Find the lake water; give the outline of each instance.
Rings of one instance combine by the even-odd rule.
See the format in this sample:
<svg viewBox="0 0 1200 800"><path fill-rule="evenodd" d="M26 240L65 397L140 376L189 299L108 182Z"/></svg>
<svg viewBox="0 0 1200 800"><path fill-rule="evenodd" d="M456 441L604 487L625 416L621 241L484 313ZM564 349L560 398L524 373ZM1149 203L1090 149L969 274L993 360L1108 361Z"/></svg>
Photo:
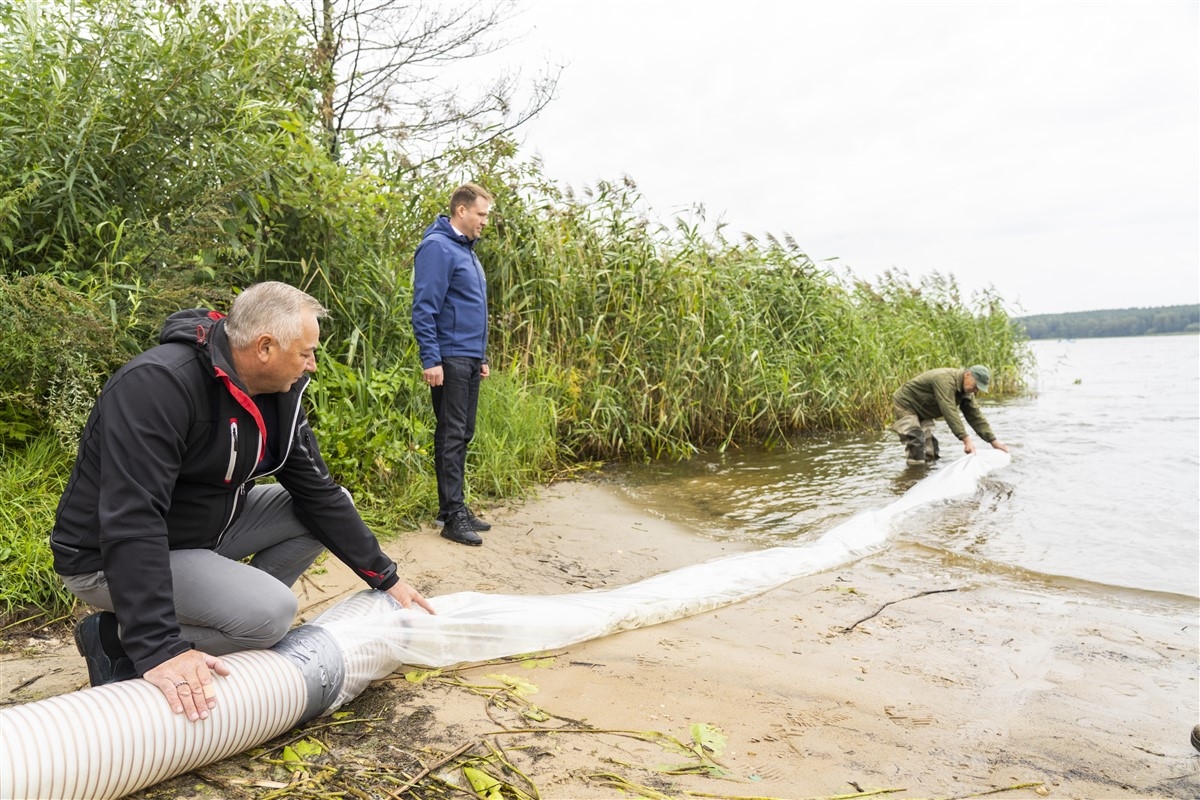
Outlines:
<svg viewBox="0 0 1200 800"><path fill-rule="evenodd" d="M1200 598L1200 339L1196 335L1032 342L1037 371L1024 395L1001 399L984 398L984 410L996 434L1012 449L1012 464L986 477L978 497L914 513L900 522L891 545L922 548L936 555L1036 582L1076 583ZM765 546L809 541L856 512L884 507L914 484L925 470L905 466L903 449L891 431L803 438L787 449L705 453L684 463L629 467L623 473L622 487L637 503L712 538L754 541ZM937 422L944 464L964 455L943 422Z"/></svg>

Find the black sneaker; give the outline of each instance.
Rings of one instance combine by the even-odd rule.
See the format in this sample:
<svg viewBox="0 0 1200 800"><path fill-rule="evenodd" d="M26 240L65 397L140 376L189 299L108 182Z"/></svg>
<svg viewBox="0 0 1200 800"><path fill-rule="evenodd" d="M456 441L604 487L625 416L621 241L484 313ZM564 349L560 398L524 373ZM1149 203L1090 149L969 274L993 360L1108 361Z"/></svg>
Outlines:
<svg viewBox="0 0 1200 800"><path fill-rule="evenodd" d="M486 521L481 519L474 514L473 510L468 507L464 506L464 510L468 517L470 524L475 531L482 532L491 530L492 525ZM444 512L439 512L435 520L437 525L444 525L446 517Z"/></svg>
<svg viewBox="0 0 1200 800"><path fill-rule="evenodd" d="M472 525L466 511L460 511L451 515L446 522L440 535L444 538L464 545L475 546L482 545L483 541Z"/></svg>
<svg viewBox="0 0 1200 800"><path fill-rule="evenodd" d="M116 615L112 612L102 611L84 618L76 627L74 636L78 651L86 660L90 683L92 687L128 680L139 677L130 658L125 654L119 643Z"/></svg>

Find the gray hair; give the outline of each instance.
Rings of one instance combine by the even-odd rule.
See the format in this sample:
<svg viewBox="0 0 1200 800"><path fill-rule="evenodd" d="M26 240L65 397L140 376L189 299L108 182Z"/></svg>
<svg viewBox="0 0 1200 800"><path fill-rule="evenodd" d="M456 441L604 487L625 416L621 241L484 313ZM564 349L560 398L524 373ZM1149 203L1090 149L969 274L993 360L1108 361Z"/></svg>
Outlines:
<svg viewBox="0 0 1200 800"><path fill-rule="evenodd" d="M240 349L251 345L258 336L268 334L277 339L282 346L288 346L302 335L302 314L307 311L319 319L327 316L327 311L317 300L300 290L282 282L269 281L249 286L236 297L230 307L225 326L227 337L231 348Z"/></svg>

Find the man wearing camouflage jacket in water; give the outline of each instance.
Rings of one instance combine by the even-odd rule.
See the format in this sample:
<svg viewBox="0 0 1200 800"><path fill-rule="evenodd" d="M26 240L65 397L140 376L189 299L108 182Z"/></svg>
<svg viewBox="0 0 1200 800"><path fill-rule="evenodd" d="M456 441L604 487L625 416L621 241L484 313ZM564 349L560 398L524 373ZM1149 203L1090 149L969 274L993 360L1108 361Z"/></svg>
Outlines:
<svg viewBox="0 0 1200 800"><path fill-rule="evenodd" d="M994 448L1008 452L1008 447L998 440L992 431L975 398L976 393L988 391L990 372L986 366L976 365L967 369L941 368L926 371L904 384L893 396L895 421L892 427L906 447L908 465L923 466L939 458L938 442L933 433L934 420L943 417L954 435L963 442L965 454L973 453L975 448L963 422L964 418L974 431Z"/></svg>

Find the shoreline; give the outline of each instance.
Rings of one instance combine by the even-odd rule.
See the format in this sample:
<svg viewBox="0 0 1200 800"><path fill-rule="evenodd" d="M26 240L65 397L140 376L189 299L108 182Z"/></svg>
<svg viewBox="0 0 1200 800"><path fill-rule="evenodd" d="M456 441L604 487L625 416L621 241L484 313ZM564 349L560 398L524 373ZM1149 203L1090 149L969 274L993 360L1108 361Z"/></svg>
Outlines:
<svg viewBox="0 0 1200 800"><path fill-rule="evenodd" d="M537 689L527 699L550 714L608 731L656 731L688 743L693 724L723 733L726 743L714 760L726 775L665 775L656 767L681 760L652 743L609 735L567 738L528 737L545 752L524 758L527 773L546 798L615 797L621 792L587 775L612 772L669 795L697 792L723 797L814 797L888 788L892 797L965 796L999 790L1004 798L1200 797L1200 757L1188 739L1199 718L1196 608L1164 601L1153 611L1133 607L1115 596L1028 585L900 546L829 571L799 578L748 600L701 614L572 645L531 669L484 664L454 671L462 680L488 682L497 673L516 676ZM613 486L591 481L554 484L528 502L479 510L495 526L478 549L451 544L430 525L384 544L405 579L430 597L461 591L507 594L559 594L622 586L676 568L755 548L751 544L704 539L632 503ZM70 641L11 641L0 658L0 697L6 705L59 694L86 686L86 670ZM465 738L495 734L498 725L478 696L442 683L413 685L393 713L391 733L403 739L415 709L422 710L426 743L451 749ZM297 583L301 623L364 587L339 562L329 559Z"/></svg>

